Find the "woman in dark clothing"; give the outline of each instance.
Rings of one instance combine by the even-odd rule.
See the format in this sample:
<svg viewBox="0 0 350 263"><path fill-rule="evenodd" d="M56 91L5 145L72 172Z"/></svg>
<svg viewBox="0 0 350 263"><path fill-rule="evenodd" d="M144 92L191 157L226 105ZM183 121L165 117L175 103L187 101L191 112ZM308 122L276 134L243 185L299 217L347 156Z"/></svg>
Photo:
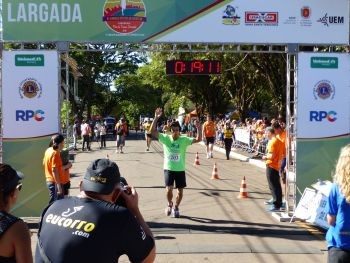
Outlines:
<svg viewBox="0 0 350 263"><path fill-rule="evenodd" d="M19 192L22 188L22 184L20 181L23 176L15 171L12 167L6 164L0 164L0 262L4 262L8 263L17 262L29 263L33 262L31 248L31 242L30 233L27 225L19 218L9 214L10 209L13 207L17 200Z"/></svg>

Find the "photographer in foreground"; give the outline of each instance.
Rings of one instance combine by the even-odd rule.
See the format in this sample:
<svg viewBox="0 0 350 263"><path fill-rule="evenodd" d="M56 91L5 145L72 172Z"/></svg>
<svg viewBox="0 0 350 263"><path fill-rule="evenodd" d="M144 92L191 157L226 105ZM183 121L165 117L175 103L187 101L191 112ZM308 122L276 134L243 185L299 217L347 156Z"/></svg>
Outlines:
<svg viewBox="0 0 350 263"><path fill-rule="evenodd" d="M145 222L138 207L138 194L134 188L128 188L129 192L120 186L120 175L118 167L115 163L107 159L97 159L90 164L80 185L81 193L76 197L70 197L56 201L47 207L43 213L38 234L38 241L36 253L36 262L86 262L117 262L119 256L126 254L132 262L153 262L155 258L155 244L153 236L149 228ZM125 199L126 208L115 203L120 199Z"/></svg>

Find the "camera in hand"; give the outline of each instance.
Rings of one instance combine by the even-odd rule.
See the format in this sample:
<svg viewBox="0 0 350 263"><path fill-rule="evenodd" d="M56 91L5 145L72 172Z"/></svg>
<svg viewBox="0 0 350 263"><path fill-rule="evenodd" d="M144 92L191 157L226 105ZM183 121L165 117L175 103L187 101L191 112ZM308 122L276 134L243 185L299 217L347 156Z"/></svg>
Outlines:
<svg viewBox="0 0 350 263"><path fill-rule="evenodd" d="M131 188L129 187L127 182L125 178L123 177L121 177L120 180L120 187L125 193L129 195L130 193L131 195ZM116 200L115 204L121 206L126 207L126 203L122 195L119 195L118 199Z"/></svg>
<svg viewBox="0 0 350 263"><path fill-rule="evenodd" d="M129 195L131 194L131 188L127 185L125 185L121 182L120 184L121 188L124 192L125 193Z"/></svg>

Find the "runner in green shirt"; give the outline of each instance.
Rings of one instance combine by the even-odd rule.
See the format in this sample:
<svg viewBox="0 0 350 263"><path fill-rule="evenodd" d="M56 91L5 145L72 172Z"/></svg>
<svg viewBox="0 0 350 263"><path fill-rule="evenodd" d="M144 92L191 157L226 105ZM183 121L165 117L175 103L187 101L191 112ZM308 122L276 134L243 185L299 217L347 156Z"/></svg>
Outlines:
<svg viewBox="0 0 350 263"><path fill-rule="evenodd" d="M151 130L153 136L159 139L159 142L163 144L164 152L164 170L166 193L168 204L165 210L166 215L178 218L180 215L179 210L179 206L183 196L183 190L186 186L185 168L186 148L190 145L201 141L201 133L197 132L197 137L193 138L185 136L180 136L181 127L178 121L172 122L170 126L171 130L171 135L160 133L159 134L156 128L158 119L162 114L162 109L158 107L155 111L155 117L152 123ZM174 182L177 189L177 193L175 201L175 205L173 208L173 195ZM198 131L201 131L199 122L197 120L196 125Z"/></svg>

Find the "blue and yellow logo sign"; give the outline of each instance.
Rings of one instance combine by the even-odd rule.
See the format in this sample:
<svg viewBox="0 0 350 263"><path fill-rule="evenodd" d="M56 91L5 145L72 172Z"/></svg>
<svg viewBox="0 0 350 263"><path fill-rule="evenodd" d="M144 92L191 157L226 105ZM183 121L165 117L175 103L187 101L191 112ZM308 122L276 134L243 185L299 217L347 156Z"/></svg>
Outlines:
<svg viewBox="0 0 350 263"><path fill-rule="evenodd" d="M237 15L236 8L231 5L227 5L224 11L223 12L222 21L224 25L239 25L240 23L240 16Z"/></svg>

